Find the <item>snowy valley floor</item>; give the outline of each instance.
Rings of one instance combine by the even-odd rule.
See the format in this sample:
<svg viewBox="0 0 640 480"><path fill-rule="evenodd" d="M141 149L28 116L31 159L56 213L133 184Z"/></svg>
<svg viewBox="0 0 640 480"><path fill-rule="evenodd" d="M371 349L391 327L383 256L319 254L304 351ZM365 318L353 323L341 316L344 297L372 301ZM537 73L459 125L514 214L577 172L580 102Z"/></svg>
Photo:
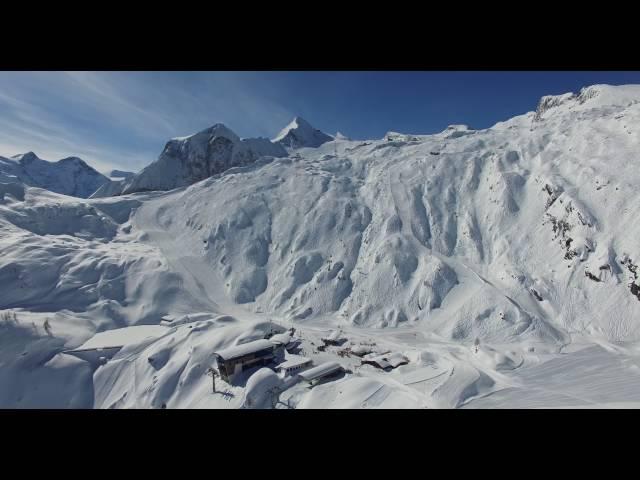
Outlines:
<svg viewBox="0 0 640 480"><path fill-rule="evenodd" d="M249 313L233 316L202 313L173 319L174 326L136 326L113 330L92 337L83 321L72 316L55 315L49 336L43 326L48 315L14 310L19 322L5 321L1 325L0 378L0 405L5 408L249 408L249 396L253 408L616 408L640 408L640 344L585 343L577 340L557 351L550 351L543 345L461 345L445 341L416 327L389 329L342 328L346 343L319 351L322 337L333 329L331 319L295 324L296 334L302 342L298 353L311 358L316 365L331 360L338 361L348 372L312 387L302 382L281 389L275 396L269 395L266 388L252 380L258 369L250 370L231 385L217 379L217 393L211 392L211 380L205 372L212 363L212 352L228 345L260 338L272 327L288 328L292 325L270 316ZM356 345L373 345L373 350L399 352L406 356L410 363L387 372L362 363L356 355L338 353ZM67 339L77 346L81 338L87 338L85 348L125 343L125 347L104 365L99 366L59 352Z"/></svg>

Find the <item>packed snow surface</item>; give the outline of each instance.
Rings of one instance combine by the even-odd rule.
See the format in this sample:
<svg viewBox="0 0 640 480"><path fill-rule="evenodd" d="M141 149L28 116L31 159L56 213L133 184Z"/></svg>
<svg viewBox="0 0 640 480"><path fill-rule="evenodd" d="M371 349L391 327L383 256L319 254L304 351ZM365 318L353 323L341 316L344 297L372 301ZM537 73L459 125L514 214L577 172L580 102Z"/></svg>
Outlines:
<svg viewBox="0 0 640 480"><path fill-rule="evenodd" d="M0 407L148 408L447 408L640 406L640 221L640 169L640 86L595 85L575 94L543 97L536 110L481 130L455 124L432 136L389 132L380 140L355 141L340 135L312 143L306 135L317 130L297 118L275 139L242 139L220 123L195 135L171 140L156 162L88 200L61 195L15 178L0 184ZM311 358L316 366L336 361L344 372L315 385L280 377L267 368L246 371L230 385L218 378L215 394L207 371L214 363L214 353L292 328L300 342L298 354ZM103 345L110 331L124 347L107 362L98 366L62 353L85 345ZM387 369L361 363L364 354L393 360ZM152 335L126 334L133 327L161 328ZM322 339L337 333L346 343L325 346ZM281 142L293 132L302 143Z"/></svg>

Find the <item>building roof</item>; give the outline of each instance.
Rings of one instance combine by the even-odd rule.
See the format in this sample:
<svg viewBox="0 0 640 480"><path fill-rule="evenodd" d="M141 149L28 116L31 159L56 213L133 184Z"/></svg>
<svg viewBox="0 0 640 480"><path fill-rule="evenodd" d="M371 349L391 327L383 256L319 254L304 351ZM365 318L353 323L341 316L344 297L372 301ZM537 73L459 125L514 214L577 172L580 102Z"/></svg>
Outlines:
<svg viewBox="0 0 640 480"><path fill-rule="evenodd" d="M298 374L302 378L307 381L310 381L330 374L338 370L342 370L342 366L336 362L327 362L325 363L307 370Z"/></svg>
<svg viewBox="0 0 640 480"><path fill-rule="evenodd" d="M291 341L292 337L290 333L279 333L281 334L276 334L269 338L270 341L275 343L279 343L285 345L286 345Z"/></svg>
<svg viewBox="0 0 640 480"><path fill-rule="evenodd" d="M341 331L337 330L335 330L330 333L322 338L322 340L334 341L338 341L344 339L344 336L343 336Z"/></svg>
<svg viewBox="0 0 640 480"><path fill-rule="evenodd" d="M390 355L386 358L387 361L391 366L395 368L401 365L409 363L408 359L405 356L398 352L397 352Z"/></svg>
<svg viewBox="0 0 640 480"><path fill-rule="evenodd" d="M311 358L306 357L297 355L291 355L291 354L286 357L286 360L278 365L277 368L282 369L295 367L300 365L304 365L309 363L312 361Z"/></svg>
<svg viewBox="0 0 640 480"><path fill-rule="evenodd" d="M362 363L370 363L378 365L380 368L385 369L390 367L395 368L401 365L408 363L408 359L405 356L398 352L393 353L377 354L371 354L367 355L362 359Z"/></svg>
<svg viewBox="0 0 640 480"><path fill-rule="evenodd" d="M366 363L378 365L380 368L385 369L392 366L391 365L387 360L386 360L384 355L378 355L380 356L365 357L362 361L363 364L367 364Z"/></svg>
<svg viewBox="0 0 640 480"><path fill-rule="evenodd" d="M351 352L357 355L363 356L364 355L371 353L373 350L372 346L359 344L351 347Z"/></svg>
<svg viewBox="0 0 640 480"><path fill-rule="evenodd" d="M255 353L269 349L273 350L275 347L274 343L264 339L255 340L255 341L233 346L213 353L226 361Z"/></svg>

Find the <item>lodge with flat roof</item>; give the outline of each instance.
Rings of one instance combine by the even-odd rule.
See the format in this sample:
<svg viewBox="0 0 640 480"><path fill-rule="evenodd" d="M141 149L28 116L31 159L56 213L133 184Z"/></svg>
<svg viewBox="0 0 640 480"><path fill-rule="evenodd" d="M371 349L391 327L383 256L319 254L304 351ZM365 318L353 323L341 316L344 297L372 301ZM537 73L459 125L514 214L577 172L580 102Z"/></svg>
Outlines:
<svg viewBox="0 0 640 480"><path fill-rule="evenodd" d="M310 358L302 356L289 354L289 355L283 363L277 365L276 370L282 374L286 376L290 376L302 371L312 365L312 361Z"/></svg>
<svg viewBox="0 0 640 480"><path fill-rule="evenodd" d="M310 383L313 383L319 381L323 378L333 377L343 372L344 370L340 364L336 362L327 362L322 364L304 371L298 374L301 379Z"/></svg>
<svg viewBox="0 0 640 480"><path fill-rule="evenodd" d="M277 355L283 346L264 339L260 339L254 341L230 347L214 353L221 378L228 382L232 380L238 374L250 368L258 366L266 366L275 361Z"/></svg>

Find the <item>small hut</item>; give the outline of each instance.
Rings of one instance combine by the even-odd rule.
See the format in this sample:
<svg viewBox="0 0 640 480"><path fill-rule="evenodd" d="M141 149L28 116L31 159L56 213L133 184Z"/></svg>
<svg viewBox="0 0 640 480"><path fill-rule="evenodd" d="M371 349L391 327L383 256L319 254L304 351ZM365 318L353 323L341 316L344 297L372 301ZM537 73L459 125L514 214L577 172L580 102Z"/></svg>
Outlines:
<svg viewBox="0 0 640 480"><path fill-rule="evenodd" d="M300 339L293 337L292 332L286 332L284 333L276 334L269 338L272 343L283 346L286 351L290 352L300 347L301 343Z"/></svg>
<svg viewBox="0 0 640 480"><path fill-rule="evenodd" d="M401 365L408 364L409 360L405 356L400 353L396 352L397 353L373 354L366 355L361 362L363 365L368 364L386 371L389 371Z"/></svg>
<svg viewBox="0 0 640 480"><path fill-rule="evenodd" d="M340 346L348 340L342 335L342 332L338 330L330 332L327 336L321 338L325 346Z"/></svg>

